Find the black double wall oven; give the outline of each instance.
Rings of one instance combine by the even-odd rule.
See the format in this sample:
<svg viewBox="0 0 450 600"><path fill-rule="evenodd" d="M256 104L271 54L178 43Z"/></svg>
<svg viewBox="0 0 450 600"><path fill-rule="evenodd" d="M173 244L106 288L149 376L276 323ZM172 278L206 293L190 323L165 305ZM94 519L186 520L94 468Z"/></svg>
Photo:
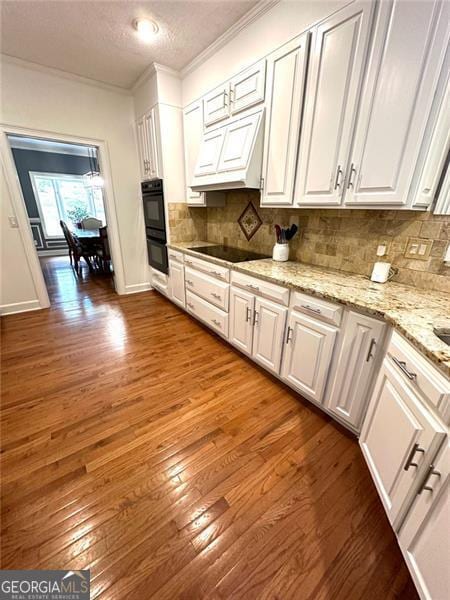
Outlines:
<svg viewBox="0 0 450 600"><path fill-rule="evenodd" d="M167 243L164 201L163 181L159 179L141 182L144 211L148 257L149 264L154 268L164 273L168 274L168 259L166 241Z"/></svg>

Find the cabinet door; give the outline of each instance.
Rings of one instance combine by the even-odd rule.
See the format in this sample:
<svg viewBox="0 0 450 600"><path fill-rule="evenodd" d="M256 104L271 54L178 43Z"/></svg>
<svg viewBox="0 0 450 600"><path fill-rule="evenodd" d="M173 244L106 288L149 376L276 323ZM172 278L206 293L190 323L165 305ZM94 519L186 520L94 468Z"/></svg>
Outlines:
<svg viewBox="0 0 450 600"><path fill-rule="evenodd" d="M178 263L174 261L169 261L169 265L170 279L172 294L172 299L177 303L183 307L185 306L185 290L184 273L184 269L183 265Z"/></svg>
<svg viewBox="0 0 450 600"><path fill-rule="evenodd" d="M343 337L336 369L336 375L331 390L327 405L331 411L357 429L359 428L362 416L368 401L368 389L373 378L374 370L385 327L384 323L355 312L350 312L346 321Z"/></svg>
<svg viewBox="0 0 450 600"><path fill-rule="evenodd" d="M204 135L201 145L199 155L194 174L195 176L210 175L216 173L225 135L225 128L220 128Z"/></svg>
<svg viewBox="0 0 450 600"><path fill-rule="evenodd" d="M256 139L260 124L262 113L260 112L238 120L226 127L225 137L217 171L219 172L246 169L248 166L250 154Z"/></svg>
<svg viewBox="0 0 450 600"><path fill-rule="evenodd" d="M323 397L337 334L337 329L300 313L292 311L288 320L288 327L286 335L285 355L283 360L282 377L308 398L320 403Z"/></svg>
<svg viewBox="0 0 450 600"><path fill-rule="evenodd" d="M233 115L245 109L264 101L265 93L265 81L266 61L264 59L238 75L231 80L230 85L230 103L231 114Z"/></svg>
<svg viewBox="0 0 450 600"><path fill-rule="evenodd" d="M281 48L268 58L268 69L266 119L264 137L263 170L263 189L261 197L261 205L291 205L293 201L294 183L300 131L305 82L306 64L309 41L309 34L305 34Z"/></svg>
<svg viewBox="0 0 450 600"><path fill-rule="evenodd" d="M228 117L229 115L229 104L228 100L229 92L228 93L229 88L228 84L224 84L206 95L203 101L204 125L208 126L218 122Z"/></svg>
<svg viewBox="0 0 450 600"><path fill-rule="evenodd" d="M287 308L281 306L265 299L256 298L255 302L254 319L254 326L253 359L259 363L267 369L279 374L287 312Z"/></svg>
<svg viewBox="0 0 450 600"><path fill-rule="evenodd" d="M359 89L368 40L374 3L357 0L318 26L313 33L307 90L303 131L301 137L299 160L296 182L295 199L298 204L321 205L340 205L344 187L344 173L348 158Z"/></svg>
<svg viewBox="0 0 450 600"><path fill-rule="evenodd" d="M138 147L140 163L141 179L145 180L149 178L149 167L148 146L146 136L144 121L144 116L136 122Z"/></svg>
<svg viewBox="0 0 450 600"><path fill-rule="evenodd" d="M381 2L363 92L347 184L346 203L396 206L406 204L408 194L438 79L448 39L448 3L432 0L425 2L406 2L402 0Z"/></svg>
<svg viewBox="0 0 450 600"><path fill-rule="evenodd" d="M144 117L144 129L147 149L148 163L148 178L152 179L160 177L159 168L159 157L157 135L157 129L156 122L157 114L155 109L151 109Z"/></svg>
<svg viewBox="0 0 450 600"><path fill-rule="evenodd" d="M192 190L189 185L192 181L201 143L203 132L203 119L202 102L199 101L192 104L185 109L183 113L184 137L185 167L185 172L187 191L187 203L191 205L205 206L205 198L203 193Z"/></svg>
<svg viewBox="0 0 450 600"><path fill-rule="evenodd" d="M385 359L371 399L360 437L361 448L389 518L395 529L399 527L406 511L425 473L445 435L445 431L437 422L421 400L415 394L388 355Z"/></svg>
<svg viewBox="0 0 450 600"><path fill-rule="evenodd" d="M252 351L253 331L253 321L255 298L253 295L238 288L231 287L230 294L230 314L229 337L229 341L247 355L251 355Z"/></svg>
<svg viewBox="0 0 450 600"><path fill-rule="evenodd" d="M416 498L399 532L399 543L416 585L420 593L421 598L432 600L450 598L450 546L449 542L450 520L450 497L449 493L450 481L450 449L447 437L436 459L430 467L426 477Z"/></svg>

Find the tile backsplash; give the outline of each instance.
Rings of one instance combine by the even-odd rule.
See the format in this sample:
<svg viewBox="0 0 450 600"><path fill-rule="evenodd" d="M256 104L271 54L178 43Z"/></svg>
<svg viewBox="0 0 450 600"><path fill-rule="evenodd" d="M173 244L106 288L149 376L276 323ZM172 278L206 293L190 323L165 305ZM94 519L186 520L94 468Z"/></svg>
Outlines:
<svg viewBox="0 0 450 600"><path fill-rule="evenodd" d="M388 254L380 260L391 262L399 271L392 280L418 287L450 292L450 268L443 263L443 257L450 238L450 217L414 211L375 210L259 208L259 192L245 191L227 193L226 206L221 208L190 208L184 203L170 205L170 222L172 241L206 240L270 254L275 240L274 223L286 226L296 222L300 231L290 244L290 259L358 274L370 275L373 264L377 259L376 250L379 244L388 243ZM247 241L237 222L239 217L250 199L264 223L251 240ZM406 258L405 252L409 238L418 238L432 242L430 256L425 260Z"/></svg>

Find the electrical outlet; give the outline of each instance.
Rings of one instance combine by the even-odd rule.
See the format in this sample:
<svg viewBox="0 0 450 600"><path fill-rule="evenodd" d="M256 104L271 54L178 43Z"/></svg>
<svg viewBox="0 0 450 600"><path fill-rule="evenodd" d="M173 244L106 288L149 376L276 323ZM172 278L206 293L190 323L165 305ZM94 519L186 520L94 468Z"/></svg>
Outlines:
<svg viewBox="0 0 450 600"><path fill-rule="evenodd" d="M433 240L418 238L409 238L404 255L407 258L419 260L426 260L429 258L432 248Z"/></svg>

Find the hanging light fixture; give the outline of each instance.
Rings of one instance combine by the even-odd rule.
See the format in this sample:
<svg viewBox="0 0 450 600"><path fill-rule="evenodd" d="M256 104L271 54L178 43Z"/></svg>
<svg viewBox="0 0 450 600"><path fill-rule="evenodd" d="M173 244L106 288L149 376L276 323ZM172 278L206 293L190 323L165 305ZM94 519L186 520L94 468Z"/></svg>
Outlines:
<svg viewBox="0 0 450 600"><path fill-rule="evenodd" d="M103 187L104 181L99 172L98 167L98 162L96 156L95 149L92 147L88 147L89 171L83 175L85 182L88 187L94 188Z"/></svg>

